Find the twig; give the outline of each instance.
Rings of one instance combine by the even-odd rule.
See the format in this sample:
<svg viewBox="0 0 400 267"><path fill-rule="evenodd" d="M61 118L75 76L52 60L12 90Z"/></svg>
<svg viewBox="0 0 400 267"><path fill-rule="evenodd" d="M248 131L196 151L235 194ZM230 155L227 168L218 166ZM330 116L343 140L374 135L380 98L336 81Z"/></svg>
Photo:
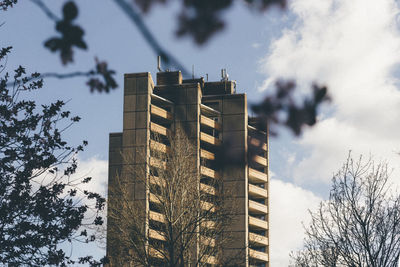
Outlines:
<svg viewBox="0 0 400 267"><path fill-rule="evenodd" d="M182 71L183 76L188 77L190 76L186 69L182 64L163 48L161 46L145 24L140 14L136 11L132 5L128 3L124 0L114 0L116 3L126 14L137 27L147 42L156 54L160 56L165 60L167 65L172 65L176 67Z"/></svg>
<svg viewBox="0 0 400 267"><path fill-rule="evenodd" d="M189 77L189 74L185 67L173 56L165 49L161 46L144 22L138 11L130 4L125 1L127 0L114 0L116 3L131 20L136 26L150 47L151 47L155 54L161 56L167 65L168 66L174 66L178 69L182 71L183 76ZM47 17L56 22L60 20L43 2L42 0L30 0L35 4L47 15ZM82 76L82 74L72 75L62 75L54 73L50 73L39 76L40 78L45 77L68 78L78 76Z"/></svg>
<svg viewBox="0 0 400 267"><path fill-rule="evenodd" d="M56 22L60 20L44 3L40 0L31 0L31 2L32 2L38 6L47 16L47 17Z"/></svg>
<svg viewBox="0 0 400 267"><path fill-rule="evenodd" d="M82 76L89 76L94 75L94 72L92 71L82 72L84 71L75 71L77 72L65 73L64 74L58 73L54 73L48 72L50 73L44 73L39 76L38 79L50 77L61 79L77 77Z"/></svg>
<svg viewBox="0 0 400 267"><path fill-rule="evenodd" d="M30 82L28 81L38 80L44 78L53 78L64 79L68 78L81 77L86 76L86 77L96 74L92 71L88 71L86 72L80 71L75 71L77 72L65 73L58 73L52 72L44 73L40 75L37 77L29 77L27 81ZM15 83L14 82L11 82L7 83L7 86L11 86Z"/></svg>

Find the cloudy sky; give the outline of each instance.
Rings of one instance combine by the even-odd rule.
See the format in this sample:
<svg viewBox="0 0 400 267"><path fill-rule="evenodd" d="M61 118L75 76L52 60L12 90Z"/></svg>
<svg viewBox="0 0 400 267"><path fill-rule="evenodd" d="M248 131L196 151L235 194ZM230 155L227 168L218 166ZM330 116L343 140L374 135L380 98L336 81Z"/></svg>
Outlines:
<svg viewBox="0 0 400 267"><path fill-rule="evenodd" d="M295 79L302 94L306 95L313 82L327 85L333 101L322 109L316 126L307 130L299 139L282 129L278 138L272 138L270 142L271 189L271 256L272 266L287 266L289 252L301 247L303 235L302 221L307 225L308 217L307 209L314 209L321 200L327 197L332 174L338 170L351 149L353 155L373 155L376 160L386 159L394 169L393 176L397 175L400 166L400 126L398 122L400 113L399 68L400 56L399 7L394 0L291 0L285 12L273 9L262 15L250 11L238 1L232 9L224 15L228 22L228 28L204 47L198 47L187 39L176 39L173 34L176 24L175 17L178 7L172 4L167 8L156 8L146 18L146 22L157 37L189 70L194 64L196 76L209 74L210 80L219 80L220 68L226 68L231 78L238 81L238 91L247 93L250 101L254 103L263 95L273 91L274 81L279 78ZM0 22L6 22L0 29L0 46L13 45L14 51L8 62L10 70L23 63L30 71L56 71L63 72L91 68L94 56L108 60L111 67L117 71L118 83L122 84L123 73L150 71L155 78L156 68L156 57L126 17L111 1L88 0L80 2L81 12L78 21L86 30L85 38L90 48L89 52L76 51L76 63L67 68L61 66L58 58L44 49L41 44L55 33L54 27L35 5L28 1L22 2L8 12L1 14ZM104 188L107 180L107 165L108 133L122 130L122 89L117 90L109 94L90 94L81 79L61 81L48 79L43 90L34 95L39 102L47 102L58 98L69 100L67 107L83 118L82 122L68 133L68 139L76 143L83 139L89 140L89 148L81 156L81 173L87 173L96 178L98 189ZM63 1L54 2L46 1L54 11L58 14Z"/></svg>
<svg viewBox="0 0 400 267"><path fill-rule="evenodd" d="M328 85L333 101L329 107L325 107L320 115L319 122L314 128L307 130L300 139L284 140L290 143L289 147L297 147L292 150L286 148L280 152L288 158L281 168L285 169L285 173L276 172L271 184L271 210L272 249L271 256L280 267L286 262L285 254L288 248L301 245L301 230L297 225L298 220L307 221L304 210L315 204L317 198L326 198L326 194L332 175L342 164L349 150L356 156L362 153L366 157L373 155L376 160L386 159L393 167L398 169L400 160L398 153L400 149L399 139L400 127L398 123L400 114L400 92L398 88L398 71L400 40L398 19L399 9L395 1L356 0L352 1L341 0L335 1L300 0L291 2L289 7L293 20L289 26L282 29L280 35L272 40L261 62L262 73L267 75L259 90L267 88L279 77L294 78L305 93L312 82ZM290 228L290 224L287 220L291 214L296 223L296 238L286 237L284 231L273 230L274 225L284 225ZM275 250L274 246L282 235L286 240ZM274 216L274 210L280 213L282 205L287 208L281 216ZM290 208L295 213L286 214ZM397 176L398 171L394 170L393 176ZM290 200L284 198L286 193Z"/></svg>

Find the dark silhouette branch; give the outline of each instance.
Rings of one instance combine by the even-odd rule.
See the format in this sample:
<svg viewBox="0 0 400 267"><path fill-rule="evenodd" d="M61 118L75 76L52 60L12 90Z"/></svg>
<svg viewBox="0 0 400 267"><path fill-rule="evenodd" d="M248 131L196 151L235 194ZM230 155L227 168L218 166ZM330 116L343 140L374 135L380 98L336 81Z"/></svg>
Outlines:
<svg viewBox="0 0 400 267"><path fill-rule="evenodd" d="M182 71L183 76L189 77L189 73L183 65L161 46L154 36L145 24L142 18L137 10L135 10L133 6L124 0L114 0L116 4L120 7L136 26L148 44L152 49L157 56L160 56L167 65L168 66L175 66L177 69Z"/></svg>
<svg viewBox="0 0 400 267"><path fill-rule="evenodd" d="M31 0L31 2L32 2L38 6L46 15L48 18L54 21L60 21L60 18L57 17L44 3L40 0Z"/></svg>
<svg viewBox="0 0 400 267"><path fill-rule="evenodd" d="M54 72L44 73L39 76L39 78L49 78L47 77L62 79L78 77L87 77L91 76L95 74L93 71L89 71L83 72L85 71L75 71L77 72L65 73L56 73Z"/></svg>
<svg viewBox="0 0 400 267"><path fill-rule="evenodd" d="M36 83L43 83L42 80L44 78L55 78L62 79L78 77L87 77L89 78L86 84L90 87L90 91L92 92L96 91L101 92L109 92L112 90L117 88L118 86L113 76L115 75L115 70L109 69L107 63L96 58L95 59L96 64L94 69L86 71L77 71L69 73L61 73L51 72L40 74L41 73L36 73L30 77L26 77L24 78L26 82L37 81ZM5 85L10 86L14 86L16 82L9 82ZM24 68L20 67L22 68L24 72Z"/></svg>
<svg viewBox="0 0 400 267"><path fill-rule="evenodd" d="M39 80L45 78L54 78L63 79L79 77L89 77L95 75L95 74L92 70L84 72L85 71L77 71L69 73L62 73L50 72L41 74L37 76L29 77L27 78L27 82ZM11 86L15 83L13 81L8 83L7 82L7 86Z"/></svg>

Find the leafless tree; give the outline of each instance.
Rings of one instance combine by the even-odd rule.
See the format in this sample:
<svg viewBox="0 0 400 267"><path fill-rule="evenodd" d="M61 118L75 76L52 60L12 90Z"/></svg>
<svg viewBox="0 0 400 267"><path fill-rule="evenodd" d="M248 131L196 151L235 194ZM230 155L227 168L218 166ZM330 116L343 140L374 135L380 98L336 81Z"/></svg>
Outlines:
<svg viewBox="0 0 400 267"><path fill-rule="evenodd" d="M118 242L115 247L125 248L118 253L119 266L129 263L135 266L205 266L207 262L222 262L221 247L230 240L230 235L226 230L228 225L232 223L234 211L231 200L226 199L228 191L222 189L222 183L218 180L211 184L206 185L199 183L201 178L199 174L195 147L183 132L178 132L167 142L171 145L166 146L160 143L151 145L151 155L148 160L149 164L132 165L117 178L116 186L112 189L111 194L118 194L114 204L109 209L109 220L113 222L110 235L116 238L109 242ZM150 212L146 214L146 201L137 200L133 195L134 188L141 188L146 191L150 200ZM124 162L132 162L131 156L123 155Z"/></svg>
<svg viewBox="0 0 400 267"><path fill-rule="evenodd" d="M371 159L365 162L361 157L355 161L349 156L342 168L333 178L333 185L328 200L321 203L317 212L310 212L312 220L306 231L305 246L304 250L291 254L293 266L365 266L371 267L398 266L400 251L400 195L396 193L390 188L388 167L386 163L375 164Z"/></svg>

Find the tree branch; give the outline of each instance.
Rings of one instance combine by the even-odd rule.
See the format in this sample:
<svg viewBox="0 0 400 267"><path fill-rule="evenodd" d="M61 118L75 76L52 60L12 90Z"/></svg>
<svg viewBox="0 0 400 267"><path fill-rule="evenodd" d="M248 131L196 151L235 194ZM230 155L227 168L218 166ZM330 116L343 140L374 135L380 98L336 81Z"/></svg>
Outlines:
<svg viewBox="0 0 400 267"><path fill-rule="evenodd" d="M169 66L174 66L178 69L182 71L183 76L188 77L189 75L185 67L166 50L162 47L145 24L142 18L137 10L135 10L133 6L124 0L114 0L116 4L120 7L136 26L148 44L152 49L156 55L159 55L165 62Z"/></svg>
<svg viewBox="0 0 400 267"><path fill-rule="evenodd" d="M87 72L79 71L75 71L77 72L65 73L57 73L53 72L45 73L41 74L38 78L45 78L49 77L61 79L78 77L95 75L93 71L85 71Z"/></svg>
<svg viewBox="0 0 400 267"><path fill-rule="evenodd" d="M40 0L31 0L31 2L32 2L38 6L47 16L50 19L56 22L60 20L44 3Z"/></svg>
<svg viewBox="0 0 400 267"><path fill-rule="evenodd" d="M40 74L39 76L33 77L29 77L26 82L33 81L45 78L53 78L64 79L78 77L87 77L91 76L95 74L92 70L84 72L85 71L79 71L68 73L61 73L51 72ZM14 82L11 82L7 83L7 86L13 86L14 84Z"/></svg>

